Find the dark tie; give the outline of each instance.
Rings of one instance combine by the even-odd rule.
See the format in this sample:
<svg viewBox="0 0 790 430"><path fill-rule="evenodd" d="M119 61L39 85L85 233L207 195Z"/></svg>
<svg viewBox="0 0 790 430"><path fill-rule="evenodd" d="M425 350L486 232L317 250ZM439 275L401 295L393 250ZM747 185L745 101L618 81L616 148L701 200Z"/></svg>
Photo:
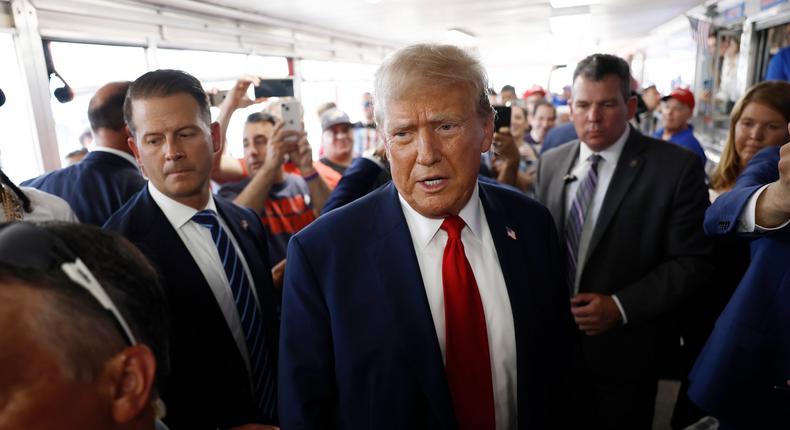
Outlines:
<svg viewBox="0 0 790 430"><path fill-rule="evenodd" d="M253 387L258 407L265 419L272 420L276 417L276 381L273 374L273 364L270 357L271 353L266 343L263 320L248 279L243 267L234 247L227 234L219 224L214 211L204 210L197 213L192 217L193 221L210 230L214 242L217 249L230 285L246 342L252 373Z"/></svg>
<svg viewBox="0 0 790 430"><path fill-rule="evenodd" d="M587 213L595 191L598 179L598 165L602 157L597 154L592 154L588 159L590 165L588 173L584 179L579 185L575 196L572 202L565 228L565 238L567 265L567 279L571 297L575 292L575 282L578 263L578 256L579 246L583 228Z"/></svg>
<svg viewBox="0 0 790 430"><path fill-rule="evenodd" d="M465 225L464 221L455 215L444 219L441 228L447 232L448 237L443 256L442 267L442 276L445 310L445 350L446 372L456 415L460 429L495 429L495 419L492 378L485 315L474 274L465 254L461 236L461 232Z"/></svg>

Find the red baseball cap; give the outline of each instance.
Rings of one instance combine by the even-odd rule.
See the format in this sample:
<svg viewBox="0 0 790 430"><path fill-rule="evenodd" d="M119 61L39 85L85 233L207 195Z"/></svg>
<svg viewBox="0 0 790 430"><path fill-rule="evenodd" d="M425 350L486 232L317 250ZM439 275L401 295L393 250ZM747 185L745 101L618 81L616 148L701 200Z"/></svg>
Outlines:
<svg viewBox="0 0 790 430"><path fill-rule="evenodd" d="M688 106L692 111L695 106L695 100L693 94L690 90L683 88L676 88L667 96L662 97L661 101L665 101L671 98L673 98Z"/></svg>
<svg viewBox="0 0 790 430"><path fill-rule="evenodd" d="M540 97L544 97L546 96L546 92L543 88L538 85L535 85L529 89L525 91L522 98L525 99L533 95L540 95Z"/></svg>

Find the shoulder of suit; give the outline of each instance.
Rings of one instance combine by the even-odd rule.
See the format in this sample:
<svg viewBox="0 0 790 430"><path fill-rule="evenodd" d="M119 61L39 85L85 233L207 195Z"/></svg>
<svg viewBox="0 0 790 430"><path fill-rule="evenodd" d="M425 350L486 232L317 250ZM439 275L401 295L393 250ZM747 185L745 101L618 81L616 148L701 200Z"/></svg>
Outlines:
<svg viewBox="0 0 790 430"><path fill-rule="evenodd" d="M549 212L541 203L519 191L505 186L494 184L481 182L480 184L488 197L497 201L493 202L502 208L506 213L502 214L511 218L515 213L519 216L527 215L530 216L535 215L550 216Z"/></svg>
<svg viewBox="0 0 790 430"><path fill-rule="evenodd" d="M317 235L321 236L347 230L361 231L361 228L376 224L373 218L378 206L382 203L383 199L392 198L389 194L390 186L384 186L352 202L323 214L296 234L301 238L310 237Z"/></svg>
<svg viewBox="0 0 790 430"><path fill-rule="evenodd" d="M143 206L145 196L148 195L147 185L133 195L115 212L111 216L104 224L103 228L122 232L126 230L135 229L141 222L139 218L144 216L146 213L154 208L152 207L147 208ZM151 204L155 206L152 199Z"/></svg>
<svg viewBox="0 0 790 430"><path fill-rule="evenodd" d="M663 168L672 168L668 161L662 161L665 159L672 161L691 161L696 162L700 156L678 145L640 134L639 137L643 146L641 153L645 155L648 159L653 158L663 158L660 163Z"/></svg>
<svg viewBox="0 0 790 430"><path fill-rule="evenodd" d="M561 160L565 159L569 152L571 152L577 149L579 143L579 139L574 139L554 147L550 148L540 155L540 162L550 163L556 160Z"/></svg>

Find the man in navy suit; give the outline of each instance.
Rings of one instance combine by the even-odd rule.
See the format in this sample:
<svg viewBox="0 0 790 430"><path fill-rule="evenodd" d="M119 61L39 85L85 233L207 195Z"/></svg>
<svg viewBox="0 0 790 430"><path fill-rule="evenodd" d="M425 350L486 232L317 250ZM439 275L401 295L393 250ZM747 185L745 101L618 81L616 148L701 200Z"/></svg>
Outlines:
<svg viewBox="0 0 790 430"><path fill-rule="evenodd" d="M717 321L714 329L689 376L690 383L689 396L695 403L720 420L722 429L773 428L790 428L790 144L766 148L752 159L732 190L720 196L706 212L705 229L708 235L746 234L755 238L751 244L751 263L740 284Z"/></svg>
<svg viewBox="0 0 790 430"><path fill-rule="evenodd" d="M384 134L393 179L392 183L350 204L325 214L291 239L283 296L279 383L281 424L288 429L338 428L415 429L525 429L548 428L562 406L560 400L570 353L570 314L563 283L562 260L552 218L544 207L512 190L477 182L480 154L491 148L494 135L493 112L487 97L483 66L461 49L446 45L414 45L398 51L382 65L375 76L377 122Z"/></svg>
<svg viewBox="0 0 790 430"><path fill-rule="evenodd" d="M21 183L55 195L67 201L81 222L100 226L134 194L140 190L145 183L127 143L129 136L123 118L123 102L130 82L114 82L101 87L89 102L88 115L94 138L94 149L80 162Z"/></svg>
<svg viewBox="0 0 790 430"><path fill-rule="evenodd" d="M168 407L165 423L174 429L207 429L230 428L251 423L276 424L276 371L277 317L267 253L266 235L258 217L252 211L212 197L209 186L213 158L221 152L219 125L211 122L207 98L198 80L182 71L158 70L143 75L131 84L124 106L124 115L132 136L128 143L150 181L108 220L104 227L122 233L142 251L157 268L170 305L172 330L171 369L162 397Z"/></svg>

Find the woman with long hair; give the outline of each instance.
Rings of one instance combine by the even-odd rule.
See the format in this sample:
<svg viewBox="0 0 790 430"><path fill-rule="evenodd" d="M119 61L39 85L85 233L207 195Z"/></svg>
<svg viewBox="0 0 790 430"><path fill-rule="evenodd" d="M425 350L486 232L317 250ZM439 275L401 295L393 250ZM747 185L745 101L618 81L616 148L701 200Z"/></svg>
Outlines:
<svg viewBox="0 0 790 430"><path fill-rule="evenodd" d="M764 81L749 88L745 94L732 109L728 136L719 162L712 175L710 183L714 199L718 194L731 190L738 176L752 157L764 147L784 144L789 140L787 125L790 120L790 83L783 81Z"/></svg>

